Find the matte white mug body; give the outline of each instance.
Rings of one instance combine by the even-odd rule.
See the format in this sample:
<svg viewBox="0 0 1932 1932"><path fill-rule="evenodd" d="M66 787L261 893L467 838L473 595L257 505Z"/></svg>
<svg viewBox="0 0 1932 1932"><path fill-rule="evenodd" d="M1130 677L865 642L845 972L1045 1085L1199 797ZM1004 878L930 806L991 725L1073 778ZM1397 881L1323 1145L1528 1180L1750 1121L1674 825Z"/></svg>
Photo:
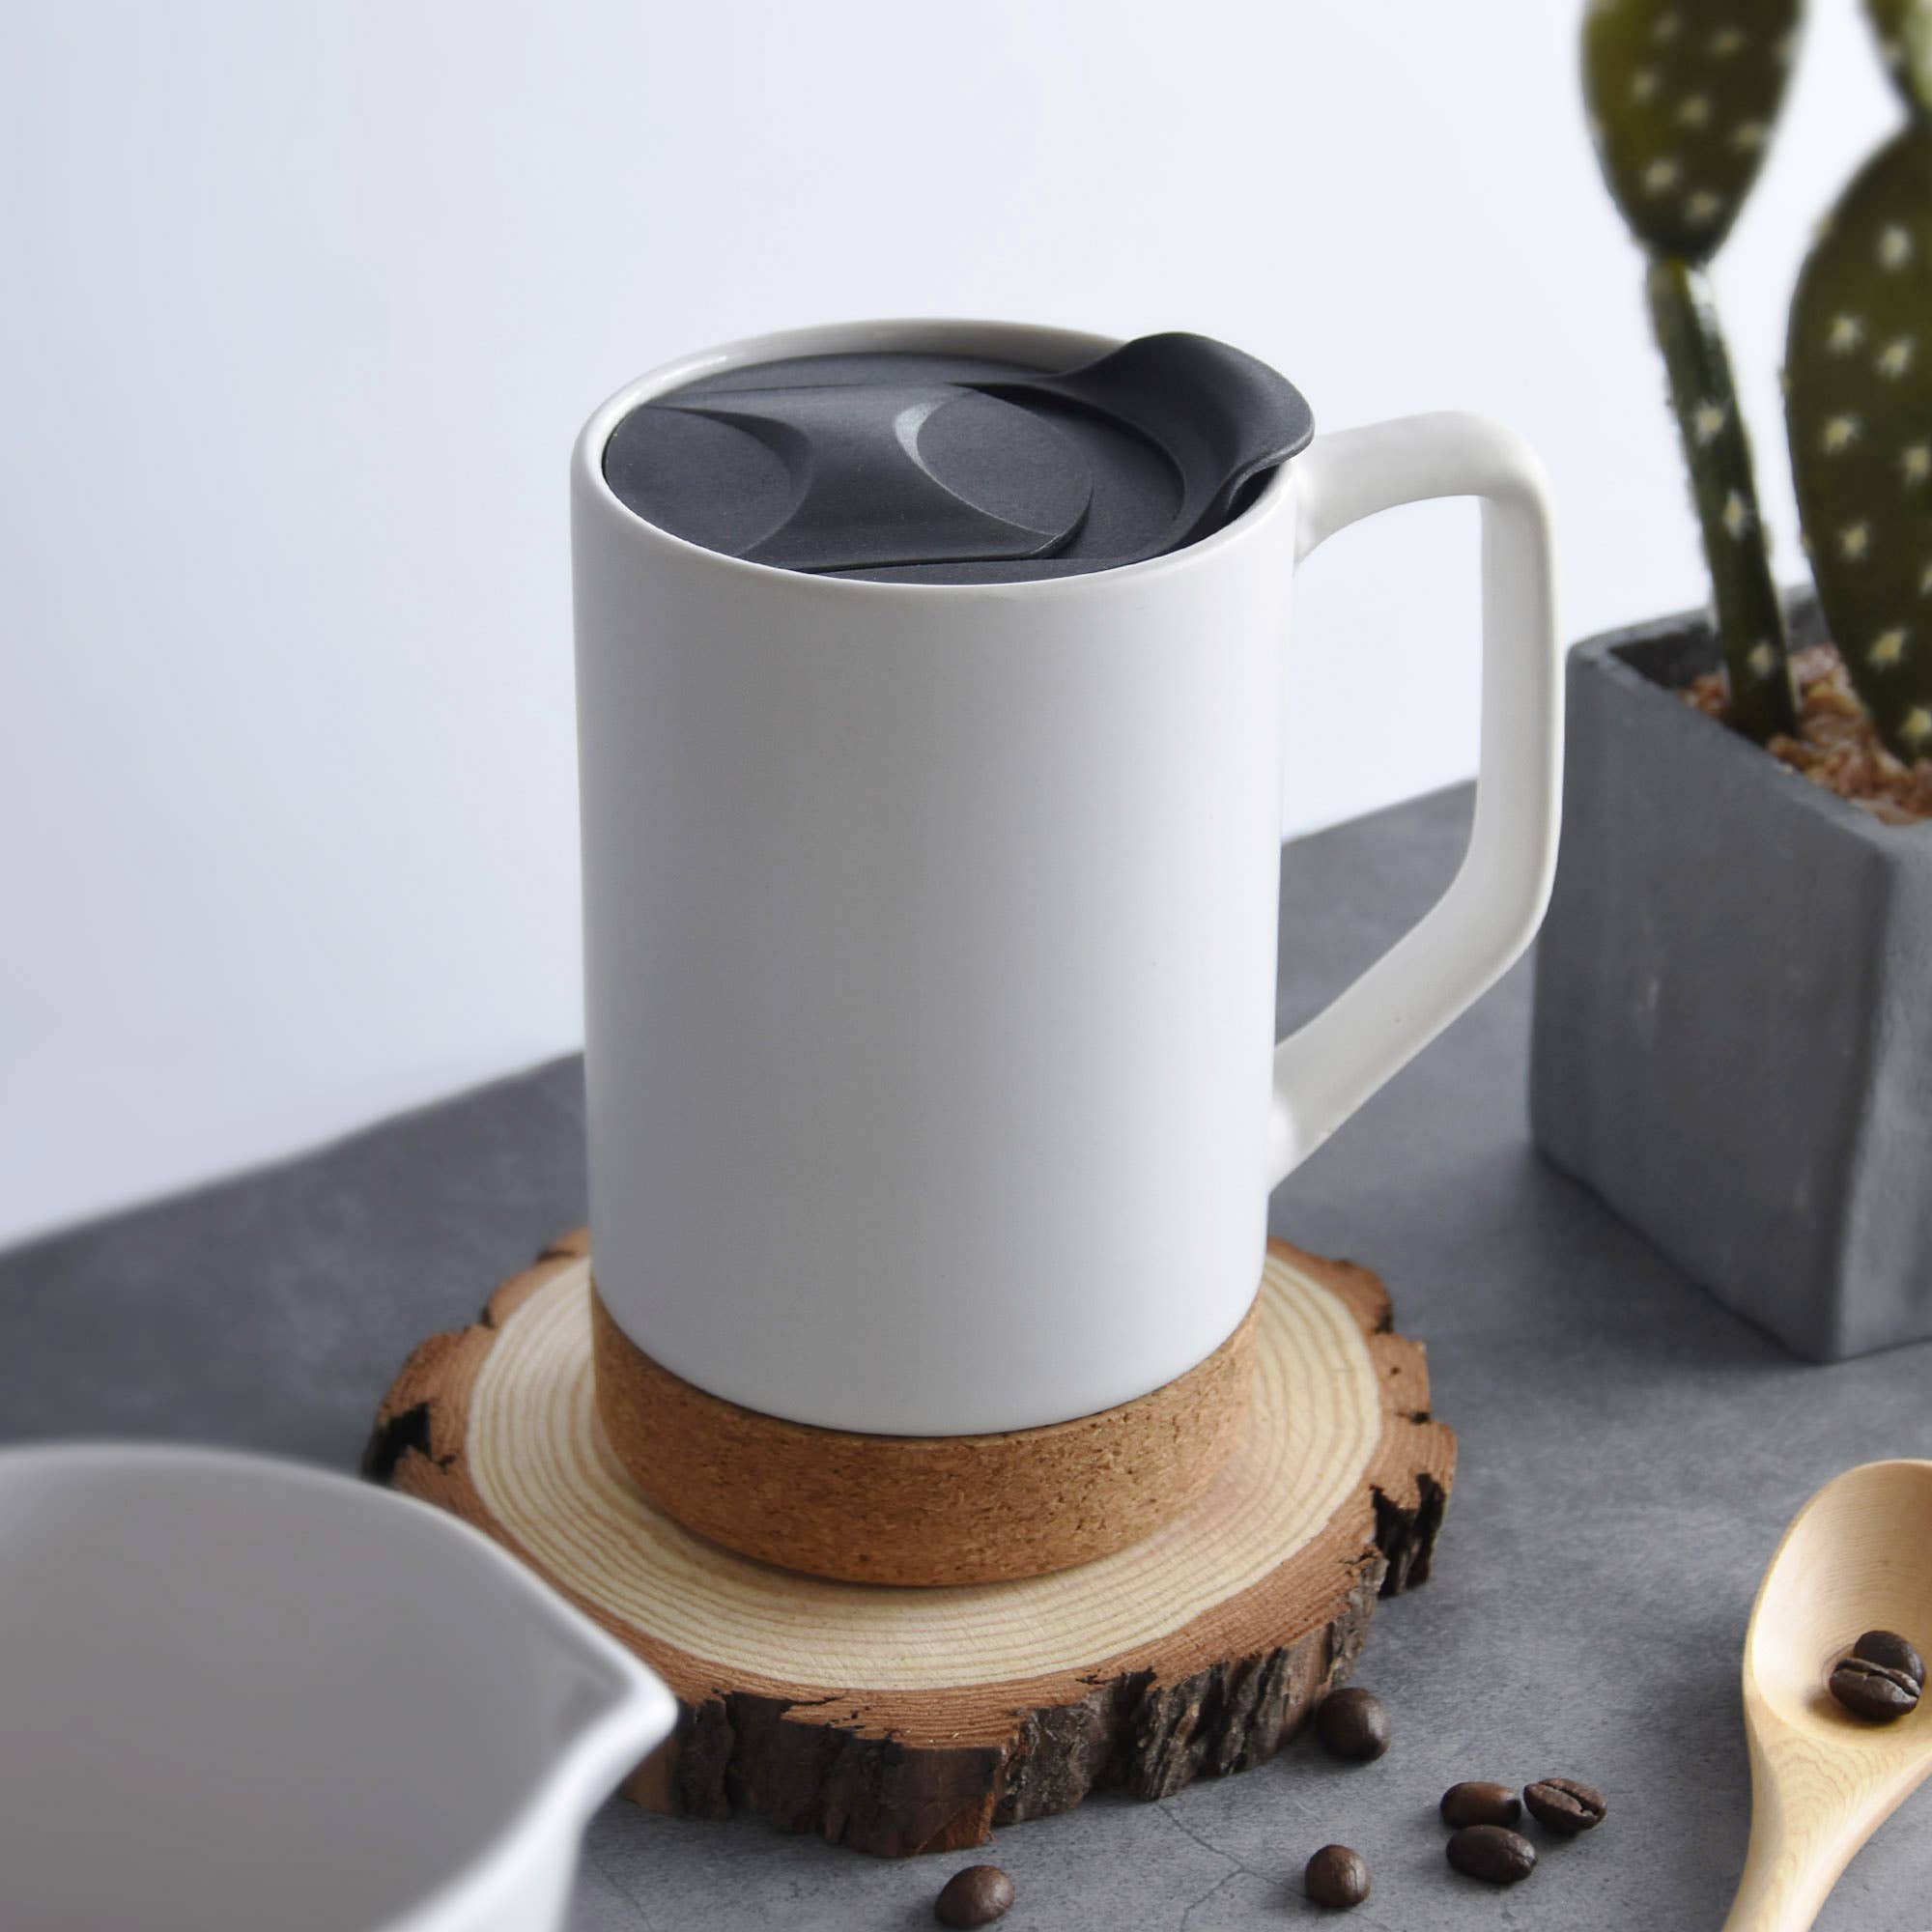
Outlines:
<svg viewBox="0 0 1932 1932"><path fill-rule="evenodd" d="M845 1431L947 1435L1037 1427L1122 1404L1187 1372L1232 1334L1258 1290L1270 1187L1517 957L1541 919L1554 855L1560 731L1547 507L1536 460L1511 433L1469 415L1427 416L1318 438L1230 526L1170 555L1091 575L975 585L853 581L790 572L708 552L640 520L605 484L601 453L615 424L639 402L724 365L863 348L960 351L1065 369L1115 347L1106 338L1023 326L903 321L789 331L687 356L627 386L590 418L572 463L582 821L592 1238L599 1293L630 1338L698 1388L764 1412ZM1482 781L1468 859L1436 909L1325 1012L1279 1046L1274 1032L1284 655L1294 564L1331 530L1394 502L1463 493L1484 497L1485 631Z"/></svg>
<svg viewBox="0 0 1932 1932"><path fill-rule="evenodd" d="M582 1829L595 1805L673 1728L677 1706L662 1682L495 1544L443 1511L348 1478L267 1458L150 1444L83 1444L0 1450L0 1924L24 1932L554 1932L562 1925Z"/></svg>

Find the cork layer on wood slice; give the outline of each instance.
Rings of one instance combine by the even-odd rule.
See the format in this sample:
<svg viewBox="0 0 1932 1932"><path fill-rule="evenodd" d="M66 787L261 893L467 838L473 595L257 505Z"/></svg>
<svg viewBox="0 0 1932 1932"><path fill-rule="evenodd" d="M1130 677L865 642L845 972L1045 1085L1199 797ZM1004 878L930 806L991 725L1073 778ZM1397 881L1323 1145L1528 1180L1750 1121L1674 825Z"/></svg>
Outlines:
<svg viewBox="0 0 1932 1932"><path fill-rule="evenodd" d="M425 1341L387 1394L370 1446L368 1473L466 1517L517 1553L660 1672L682 1706L677 1734L630 1783L638 1802L688 1815L752 1814L884 1856L971 1847L997 1826L1065 1809L1105 1785L1151 1798L1270 1758L1360 1650L1376 1597L1424 1581L1454 1470L1454 1435L1431 1416L1422 1348L1393 1332L1385 1292L1369 1271L1272 1242L1252 1322L1252 1392L1225 1464L1192 1504L1140 1541L1073 1569L1001 1582L920 1588L829 1580L771 1568L694 1534L651 1505L604 1436L593 1388L593 1319L587 1243L580 1234L500 1287L475 1327Z"/></svg>
<svg viewBox="0 0 1932 1932"><path fill-rule="evenodd" d="M1256 1318L1252 1307L1231 1337L1193 1370L1140 1398L1066 1423L997 1434L930 1437L855 1434L785 1421L723 1400L678 1378L633 1343L608 1311L592 1281L590 1299L596 1403L606 1440L649 1502L686 1527L746 1555L823 1578L902 1584L965 1584L1013 1579L1079 1566L1142 1538L1187 1507L1207 1489L1234 1449L1249 1399Z"/></svg>

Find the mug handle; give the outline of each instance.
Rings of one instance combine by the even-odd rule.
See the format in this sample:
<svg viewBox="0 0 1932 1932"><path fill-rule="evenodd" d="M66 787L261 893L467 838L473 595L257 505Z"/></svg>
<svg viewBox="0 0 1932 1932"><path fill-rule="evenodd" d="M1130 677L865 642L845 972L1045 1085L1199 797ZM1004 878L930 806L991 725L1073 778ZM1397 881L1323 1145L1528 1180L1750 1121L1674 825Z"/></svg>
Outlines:
<svg viewBox="0 0 1932 1932"><path fill-rule="evenodd" d="M1269 1187L1276 1185L1406 1063L1487 989L1523 951L1543 918L1554 868L1560 808L1561 688L1555 637L1552 539L1545 473L1532 449L1515 433L1486 417L1437 412L1324 435L1292 461L1300 512L1296 563L1336 532L1378 511L1412 501L1468 495L1482 498L1483 657L1479 776L1473 828L1463 861L1446 893L1407 933L1320 1013L1275 1048L1268 1155Z"/></svg>

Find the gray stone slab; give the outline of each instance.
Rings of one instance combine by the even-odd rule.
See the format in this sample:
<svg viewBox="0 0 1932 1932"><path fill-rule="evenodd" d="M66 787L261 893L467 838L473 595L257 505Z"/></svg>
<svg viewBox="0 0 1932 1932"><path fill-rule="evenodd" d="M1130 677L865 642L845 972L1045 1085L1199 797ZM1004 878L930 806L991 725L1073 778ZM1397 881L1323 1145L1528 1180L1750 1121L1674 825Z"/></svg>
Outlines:
<svg viewBox="0 0 1932 1932"><path fill-rule="evenodd" d="M1720 1921L1744 1849L1748 1796L1736 1686L1739 1646L1758 1576L1787 1517L1830 1474L1878 1455L1932 1455L1932 1344L1824 1368L1800 1366L1709 1298L1529 1148L1524 1101L1528 981L1520 967L1286 1183L1272 1207L1276 1231L1382 1271L1406 1330L1428 1341L1437 1408L1461 1434L1462 1464L1435 1577L1423 1591L1381 1606L1358 1677L1391 1703L1397 1743L1376 1766L1340 1768L1304 1738L1268 1767L1147 1806L1113 1798L1001 1834L991 1854L1016 1880L1013 1932L1211 1932L1315 1920L1294 1881L1309 1851L1337 1837L1372 1860L1375 1892L1351 1928L1711 1928ZM562 1062L282 1167L0 1258L0 1437L128 1432L245 1443L350 1465L384 1382L419 1334L467 1320L490 1284L583 1211L580 1070ZM655 1818L617 1803L594 1822L573 1923L579 1932L771 1925L824 1932L930 1925L929 1900L955 1860L885 1864L752 1825L704 1825ZM1319 835L1284 852L1282 1020L1310 1011L1420 912L1450 877L1466 823L1467 793L1458 790ZM1529 1884L1502 1897L1448 1872L1432 1807L1446 1783L1468 1776L1520 1781L1553 1772L1598 1782L1613 1808L1599 1833L1548 1854ZM1932 1802L1921 1794L1855 1863L1818 1922L1830 1932L1919 1932L1932 1872Z"/></svg>

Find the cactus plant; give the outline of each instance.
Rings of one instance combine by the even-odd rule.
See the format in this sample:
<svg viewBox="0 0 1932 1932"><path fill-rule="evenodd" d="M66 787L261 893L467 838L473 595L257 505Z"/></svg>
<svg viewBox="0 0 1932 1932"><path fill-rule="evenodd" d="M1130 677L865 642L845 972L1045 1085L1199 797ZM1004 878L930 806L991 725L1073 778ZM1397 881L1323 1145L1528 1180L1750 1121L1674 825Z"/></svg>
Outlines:
<svg viewBox="0 0 1932 1932"><path fill-rule="evenodd" d="M1716 622L1729 687L1731 722L1759 743L1795 727L1796 715L1782 606L1772 578L1755 490L1749 442L1736 396L1725 345L1703 270L1732 227L1759 170L1770 131L1782 103L1801 16L1801 0L1730 0L1717 8L1692 0L1591 0L1584 26L1583 65L1592 133L1607 185L1635 239L1650 257L1645 282L1653 328L1665 363L1713 585Z"/></svg>
<svg viewBox="0 0 1932 1932"><path fill-rule="evenodd" d="M1932 916L1932 0L1862 0L1908 117L1858 172L1812 242L1795 292L1786 339L1785 413L1803 529L1820 595L1790 604L1801 728L1770 742L1770 756L1706 724L1749 689L1713 668L1709 628L1672 619L1580 644L1570 658L1564 851L1538 954L1530 1115L1539 1147L1735 1310L1815 1361L1932 1338L1932 1197L1925 1194L1932 1009L1924 967ZM1610 126L1604 109L1634 86L1647 106L1691 83L1646 51L1660 26L1667 48L1690 32L1778 32L1796 12L1781 0L1703 0L1694 9L1591 0L1591 81L1605 172L1652 254L1653 298L1680 409L1698 392L1693 354L1722 346L1695 313L1708 244L1686 239L1681 205L1651 214L1634 200L1664 125ZM1740 163L1725 180L1716 226L1734 215L1749 171ZM1784 81L1760 66L1756 111L1767 126ZM1696 159L1686 148L1660 183L1677 196Z"/></svg>
<svg viewBox="0 0 1932 1932"><path fill-rule="evenodd" d="M1907 127L1867 162L1845 190L1801 270L1786 347L1786 414L1795 483L1820 602L1849 676L1888 748L1907 762L1932 754L1932 0L1872 0L1869 8L1913 113Z"/></svg>

